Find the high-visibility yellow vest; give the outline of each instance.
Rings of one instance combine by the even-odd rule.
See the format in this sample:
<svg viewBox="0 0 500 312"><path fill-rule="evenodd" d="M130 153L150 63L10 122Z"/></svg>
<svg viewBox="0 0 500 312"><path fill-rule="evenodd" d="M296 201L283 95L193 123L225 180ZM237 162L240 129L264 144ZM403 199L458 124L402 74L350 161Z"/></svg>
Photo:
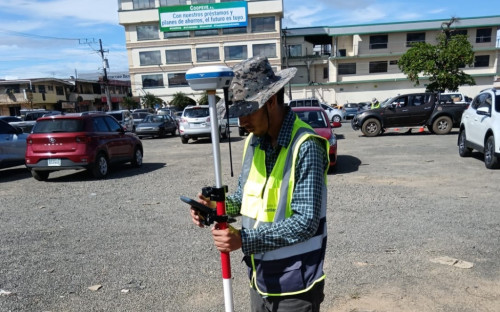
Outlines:
<svg viewBox="0 0 500 312"><path fill-rule="evenodd" d="M295 182L295 165L301 144L306 140L312 137L317 137L325 143L326 156L328 159L329 142L323 138L315 134L311 127L296 117L292 133L292 138L288 147L282 147L274 167L269 177L267 177L265 161L265 152L257 146L253 146L256 139L251 133L246 141L243 160L242 177L243 196L241 210L243 228L255 228L284 220L292 216L291 204ZM327 168L325 168L324 183L321 190L317 190L322 196L320 224L315 235L306 241L260 254L245 255L245 261L248 265L251 284L260 294L268 296L281 296L298 294L308 291L318 282L324 279L323 266L327 235L326 230L326 205L327 199L326 178Z"/></svg>

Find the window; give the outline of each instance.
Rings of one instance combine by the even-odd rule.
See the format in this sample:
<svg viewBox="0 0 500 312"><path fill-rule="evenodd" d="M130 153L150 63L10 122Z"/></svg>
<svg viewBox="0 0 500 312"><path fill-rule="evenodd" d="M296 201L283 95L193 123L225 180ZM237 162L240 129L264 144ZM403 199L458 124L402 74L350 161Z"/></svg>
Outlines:
<svg viewBox="0 0 500 312"><path fill-rule="evenodd" d="M46 90L44 85L38 85L38 92L41 93L46 93Z"/></svg>
<svg viewBox="0 0 500 312"><path fill-rule="evenodd" d="M189 37L189 31L180 31L178 32L164 32L164 39L178 38L182 38Z"/></svg>
<svg viewBox="0 0 500 312"><path fill-rule="evenodd" d="M476 34L476 43L480 43L491 42L492 29L490 28L484 28L480 29L477 29Z"/></svg>
<svg viewBox="0 0 500 312"><path fill-rule="evenodd" d="M387 72L388 68L387 63L387 61L376 61L374 62L370 62L369 65L369 73L378 73Z"/></svg>
<svg viewBox="0 0 500 312"><path fill-rule="evenodd" d="M389 65L397 65L398 64L398 60L390 60L389 63Z"/></svg>
<svg viewBox="0 0 500 312"><path fill-rule="evenodd" d="M215 0L192 0L191 3L194 4L200 4L211 3L215 3Z"/></svg>
<svg viewBox="0 0 500 312"><path fill-rule="evenodd" d="M338 73L339 75L343 75L356 74L356 63L342 63L338 65Z"/></svg>
<svg viewBox="0 0 500 312"><path fill-rule="evenodd" d="M289 45L288 48L289 56L292 57L298 57L302 56L302 45L298 44L300 45Z"/></svg>
<svg viewBox="0 0 500 312"><path fill-rule="evenodd" d="M323 70L323 79L328 79L329 77L329 69L328 67L324 67Z"/></svg>
<svg viewBox="0 0 500 312"><path fill-rule="evenodd" d="M224 47L224 56L225 60L240 60L247 59L247 46L243 45L244 46L228 46Z"/></svg>
<svg viewBox="0 0 500 312"><path fill-rule="evenodd" d="M370 44L369 48L372 49L386 49L387 47L388 39L388 35L373 35L371 36L370 37Z"/></svg>
<svg viewBox="0 0 500 312"><path fill-rule="evenodd" d="M190 63L192 62L191 51L190 49L180 49L176 50L167 50L166 53L166 62L167 64L178 63Z"/></svg>
<svg viewBox="0 0 500 312"><path fill-rule="evenodd" d="M138 41L159 39L158 26L159 25L145 25L141 26L136 26L137 35L137 39Z"/></svg>
<svg viewBox="0 0 500 312"><path fill-rule="evenodd" d="M155 65L160 65L161 63L161 56L160 51L149 51L145 52L139 52L140 61L140 65L142 66Z"/></svg>
<svg viewBox="0 0 500 312"><path fill-rule="evenodd" d="M406 46L407 47L411 47L412 45L413 44L419 42L425 42L425 32L421 32L417 33L407 33Z"/></svg>
<svg viewBox="0 0 500 312"><path fill-rule="evenodd" d="M48 91L53 91L54 90L54 86L50 85L48 87L47 85Z"/></svg>
<svg viewBox="0 0 500 312"><path fill-rule="evenodd" d="M197 48L196 50L197 60L198 62L219 61L220 59L219 52L219 48L217 47L211 47L207 48Z"/></svg>
<svg viewBox="0 0 500 312"><path fill-rule="evenodd" d="M489 55L478 55L480 56L475 56L474 67L488 67L489 65Z"/></svg>
<svg viewBox="0 0 500 312"><path fill-rule="evenodd" d="M64 90L62 86L56 86L56 94L59 95L64 95Z"/></svg>
<svg viewBox="0 0 500 312"><path fill-rule="evenodd" d="M236 34L240 34L248 32L246 27L233 27L231 28L223 28L222 30L222 34L227 35Z"/></svg>
<svg viewBox="0 0 500 312"><path fill-rule="evenodd" d="M194 31L194 35L195 37L204 36L217 36L218 34L218 29L208 29L206 30L196 30Z"/></svg>
<svg viewBox="0 0 500 312"><path fill-rule="evenodd" d="M147 88L164 87L163 76L162 74L156 74L154 75L144 75L142 76L142 80L143 88Z"/></svg>
<svg viewBox="0 0 500 312"><path fill-rule="evenodd" d="M252 50L253 48L253 56L265 56L270 58L272 57L276 57L276 44L272 43L274 44L257 44L253 45Z"/></svg>
<svg viewBox="0 0 500 312"><path fill-rule="evenodd" d="M467 30L467 29L456 29L452 31L451 34L452 36L457 35L466 35L466 36L468 35Z"/></svg>
<svg viewBox="0 0 500 312"><path fill-rule="evenodd" d="M185 5L187 4L186 0L160 0L160 6L168 6L181 5Z"/></svg>
<svg viewBox="0 0 500 312"><path fill-rule="evenodd" d="M133 9L142 9L155 8L155 0L133 0Z"/></svg>
<svg viewBox="0 0 500 312"><path fill-rule="evenodd" d="M252 33L261 32L271 32L275 31L275 19L274 15L269 17L260 17L252 18L251 21L251 31Z"/></svg>
<svg viewBox="0 0 500 312"><path fill-rule="evenodd" d="M185 77L185 73L169 73L168 76L168 83L169 87L188 86L190 86L189 85Z"/></svg>

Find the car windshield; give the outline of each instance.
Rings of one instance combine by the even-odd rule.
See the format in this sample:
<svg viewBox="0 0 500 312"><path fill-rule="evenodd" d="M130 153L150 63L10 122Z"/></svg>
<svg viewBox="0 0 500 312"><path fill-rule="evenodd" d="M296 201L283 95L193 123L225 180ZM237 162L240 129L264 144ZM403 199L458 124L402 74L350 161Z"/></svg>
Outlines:
<svg viewBox="0 0 500 312"><path fill-rule="evenodd" d="M109 114L109 115L113 116L116 120L121 121L122 119L122 113L113 113Z"/></svg>
<svg viewBox="0 0 500 312"><path fill-rule="evenodd" d="M33 129L33 133L46 133L67 132L80 132L84 131L84 125L83 120L79 119L51 119L47 120L38 120Z"/></svg>
<svg viewBox="0 0 500 312"><path fill-rule="evenodd" d="M184 112L184 117L193 118L198 118L205 117L209 116L209 109L207 108L195 108L191 109L186 109Z"/></svg>
<svg viewBox="0 0 500 312"><path fill-rule="evenodd" d="M322 112L318 111L302 111L300 112L296 112L299 118L310 125L311 127L316 128L326 128L328 127L326 121Z"/></svg>
<svg viewBox="0 0 500 312"><path fill-rule="evenodd" d="M382 102L380 104L381 107L385 107L390 104L394 102L395 101L397 97L392 97L394 98L389 98Z"/></svg>
<svg viewBox="0 0 500 312"><path fill-rule="evenodd" d="M148 123L159 123L163 122L166 118L164 116L160 115L149 115L144 118L143 122Z"/></svg>

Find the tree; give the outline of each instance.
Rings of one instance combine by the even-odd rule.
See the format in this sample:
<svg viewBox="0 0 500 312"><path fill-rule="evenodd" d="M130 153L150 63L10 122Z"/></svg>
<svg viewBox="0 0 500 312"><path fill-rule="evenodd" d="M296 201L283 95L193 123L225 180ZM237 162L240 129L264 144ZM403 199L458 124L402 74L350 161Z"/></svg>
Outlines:
<svg viewBox="0 0 500 312"><path fill-rule="evenodd" d="M175 106L177 110L181 110L182 111L186 106L191 105L196 105L196 101L195 101L187 96L182 92L177 92L174 96L173 100L169 103L174 106Z"/></svg>
<svg viewBox="0 0 500 312"><path fill-rule="evenodd" d="M208 94L206 90L204 93L198 101L198 104L201 105L206 105L210 104L208 102ZM216 104L218 101L219 103L220 97L216 95L215 97L216 99Z"/></svg>
<svg viewBox="0 0 500 312"><path fill-rule="evenodd" d="M405 54L403 54L398 62L398 66L416 86L420 84L419 75L428 76L430 83L426 86L426 91L433 92L457 91L460 85L475 85L475 81L473 77L463 72L465 65L472 66L474 61L474 53L466 35L455 34L455 31L449 27L457 20L453 18L448 22L442 24L442 33L437 36L437 45L432 45L428 43L422 42L415 43Z"/></svg>
<svg viewBox="0 0 500 312"><path fill-rule="evenodd" d="M157 97L153 94L148 92L145 96L142 97L142 103L143 107L148 108L152 108L154 109L157 103L159 105L163 103L163 101L162 99Z"/></svg>
<svg viewBox="0 0 500 312"><path fill-rule="evenodd" d="M138 103L131 97L124 97L122 100L122 106L130 110L138 107Z"/></svg>

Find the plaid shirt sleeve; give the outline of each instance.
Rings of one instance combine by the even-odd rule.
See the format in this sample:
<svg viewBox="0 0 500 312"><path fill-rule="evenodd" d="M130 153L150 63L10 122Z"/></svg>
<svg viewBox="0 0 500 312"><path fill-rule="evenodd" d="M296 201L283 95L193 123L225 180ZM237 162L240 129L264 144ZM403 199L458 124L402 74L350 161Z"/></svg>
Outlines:
<svg viewBox="0 0 500 312"><path fill-rule="evenodd" d="M274 223L268 226L264 226L254 229L242 229L241 232L243 253L247 255L257 253L261 253L282 247L292 245L306 240L313 236L316 232L319 224L321 208L321 191L322 187L325 182L324 173L328 165L328 161L325 149L324 144L316 139L312 138L305 141L300 148L295 171L296 179L296 183L292 199L291 206L293 213L291 217L283 221ZM241 207L242 192L241 187L241 181L239 181L238 188L234 194L228 197L226 208L228 214L239 214L239 207Z"/></svg>

